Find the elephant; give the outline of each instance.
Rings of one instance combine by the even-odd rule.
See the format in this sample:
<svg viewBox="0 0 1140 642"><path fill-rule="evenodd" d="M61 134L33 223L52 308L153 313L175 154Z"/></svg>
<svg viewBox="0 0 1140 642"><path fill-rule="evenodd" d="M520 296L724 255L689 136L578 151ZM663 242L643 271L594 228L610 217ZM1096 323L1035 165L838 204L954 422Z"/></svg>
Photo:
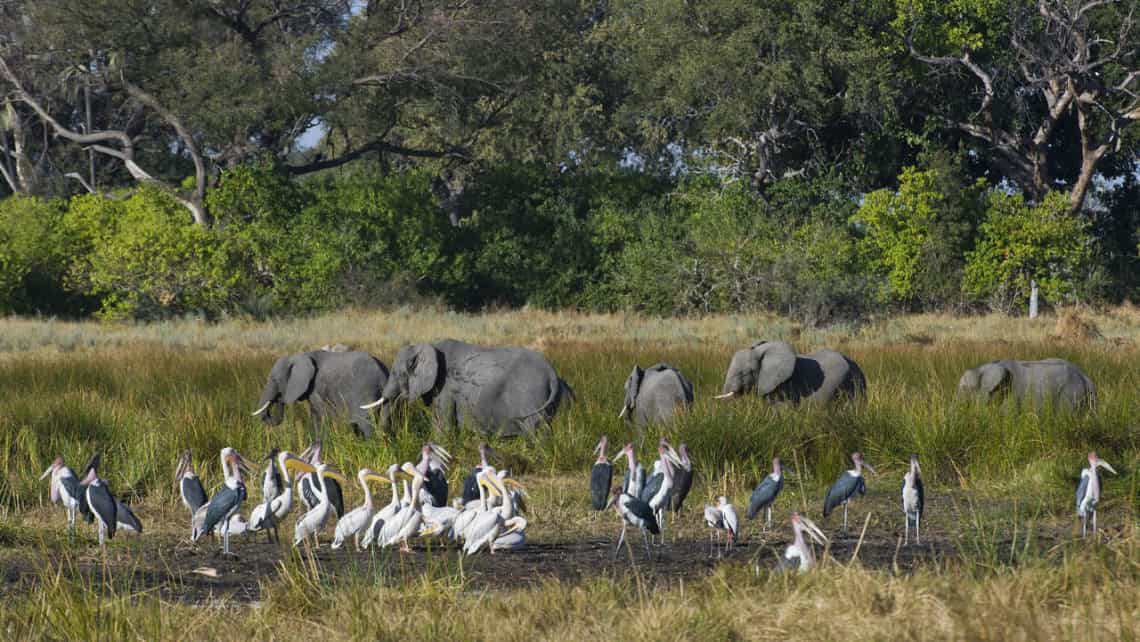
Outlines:
<svg viewBox="0 0 1140 642"><path fill-rule="evenodd" d="M797 354L792 344L780 341L757 343L734 354L725 377L723 393L714 398L726 399L752 392L772 401L786 400L796 404L802 401L828 401L838 398L854 399L865 395L866 381L861 368L850 358L834 350L822 349L806 354Z"/></svg>
<svg viewBox="0 0 1140 642"><path fill-rule="evenodd" d="M377 400L362 407L366 409L402 400L410 403L420 399L433 410L436 426L468 426L484 434L498 433L503 436L531 435L538 424L550 422L563 402L573 400L573 393L567 383L560 378L544 356L527 348L509 346L486 347L449 339L433 343L423 343L406 346L400 349L393 364L393 373Z"/></svg>
<svg viewBox="0 0 1140 642"><path fill-rule="evenodd" d="M694 396L691 382L677 369L667 363L659 363L644 370L636 365L624 384L625 396L623 406L618 418L632 419L639 428L651 422L664 422L670 420L678 409L687 408L692 404Z"/></svg>
<svg viewBox="0 0 1140 642"><path fill-rule="evenodd" d="M959 381L959 392L977 394L987 399L998 390L1008 391L1018 403L1028 399L1038 408L1049 400L1068 409L1090 408L1096 403L1096 389L1090 378L1075 365L1066 360L1057 357L1037 361L1001 360L987 363L965 371Z"/></svg>
<svg viewBox="0 0 1140 642"><path fill-rule="evenodd" d="M389 380L389 370L382 362L366 352L336 352L322 349L279 357L272 368L260 399L258 410L252 413L268 425L279 425L284 417L284 405L308 400L312 419L317 423L337 412L346 412L355 431L366 438L372 436L373 422L370 413L360 407L380 394ZM382 425L387 422L387 411L382 411L381 416Z"/></svg>

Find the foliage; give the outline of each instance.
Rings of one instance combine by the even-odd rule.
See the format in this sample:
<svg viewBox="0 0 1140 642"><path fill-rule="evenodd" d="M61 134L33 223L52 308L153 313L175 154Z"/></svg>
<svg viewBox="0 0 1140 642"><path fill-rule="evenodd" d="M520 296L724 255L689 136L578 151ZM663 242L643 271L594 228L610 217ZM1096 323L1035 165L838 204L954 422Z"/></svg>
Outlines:
<svg viewBox="0 0 1140 642"><path fill-rule="evenodd" d="M193 312L209 312L225 308L242 276L224 261L217 233L195 225L180 204L163 192L144 186L135 194L121 201L94 196L81 196L73 199L63 220L64 232L76 240L77 253L69 268L70 286L101 299L100 315L109 318L161 318Z"/></svg>
<svg viewBox="0 0 1140 642"><path fill-rule="evenodd" d="M83 299L70 295L63 286L64 276L68 267L70 240L62 232L60 224L67 204L59 200L48 201L34 197L16 197L0 200L0 312L28 313L55 313L72 314L86 312Z"/></svg>
<svg viewBox="0 0 1140 642"><path fill-rule="evenodd" d="M905 168L900 176L898 190L877 190L867 195L854 218L854 222L862 232L860 247L870 270L887 278L890 300L914 309L950 303L961 280L964 253L973 246L973 235L983 204L984 182L967 185L952 165L942 162L930 169L922 170L913 166Z"/></svg>
<svg viewBox="0 0 1140 642"><path fill-rule="evenodd" d="M1068 202L1065 194L1053 191L1038 205L1027 204L1022 196L996 190L991 192L984 222L980 226L981 237L975 249L967 254L964 287L969 294L987 299L994 309L1010 312L1022 306L1028 299L1031 281L1036 281L1045 300L1056 305L1077 301L1082 291L1080 286L1090 271L1091 245L1087 222L1067 214Z"/></svg>

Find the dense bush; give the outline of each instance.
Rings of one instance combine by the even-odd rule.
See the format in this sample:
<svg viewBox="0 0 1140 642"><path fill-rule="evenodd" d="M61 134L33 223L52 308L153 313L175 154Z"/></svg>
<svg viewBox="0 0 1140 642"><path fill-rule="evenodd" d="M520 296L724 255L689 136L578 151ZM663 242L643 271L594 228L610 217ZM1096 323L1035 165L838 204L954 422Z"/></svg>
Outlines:
<svg viewBox="0 0 1140 642"><path fill-rule="evenodd" d="M26 314L45 312L83 313L89 311L90 302L84 297L74 296L65 289L64 282L71 254L69 238L62 231L61 221L66 210L66 203L58 200L50 201L37 198L16 196L0 200L0 312Z"/></svg>

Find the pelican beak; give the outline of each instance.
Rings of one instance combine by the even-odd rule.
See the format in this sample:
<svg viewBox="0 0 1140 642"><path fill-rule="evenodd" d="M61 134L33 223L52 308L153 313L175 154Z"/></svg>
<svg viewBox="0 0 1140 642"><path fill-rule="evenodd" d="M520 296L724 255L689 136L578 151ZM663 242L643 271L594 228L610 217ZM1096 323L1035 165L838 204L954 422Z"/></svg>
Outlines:
<svg viewBox="0 0 1140 642"><path fill-rule="evenodd" d="M629 409L627 405L623 405L622 409L619 414L618 417L619 419L623 419L627 413Z"/></svg>
<svg viewBox="0 0 1140 642"><path fill-rule="evenodd" d="M736 394L733 392L728 392L720 395L716 395L712 398L719 400L724 400L732 398Z"/></svg>
<svg viewBox="0 0 1140 642"><path fill-rule="evenodd" d="M334 479L343 484L347 484L348 482L344 475L338 471L334 469L330 468L326 468L323 473L321 473L323 477Z"/></svg>
<svg viewBox="0 0 1140 642"><path fill-rule="evenodd" d="M255 417L261 415L271 405L272 401L268 401L255 411L250 415Z"/></svg>
<svg viewBox="0 0 1140 642"><path fill-rule="evenodd" d="M422 527L418 534L421 537L438 535L442 530L442 525L438 522L426 522L426 526Z"/></svg>
<svg viewBox="0 0 1140 642"><path fill-rule="evenodd" d="M503 523L508 526L510 527L505 531L499 536L523 531L528 527L528 523L526 519L520 516L515 516Z"/></svg>
<svg viewBox="0 0 1140 642"><path fill-rule="evenodd" d="M283 456L285 468L294 472L301 471L299 472L313 473L317 472L315 467L303 459L293 455L290 453L284 453Z"/></svg>
<svg viewBox="0 0 1140 642"><path fill-rule="evenodd" d="M498 486L492 479L497 481L497 476L493 475L480 474L480 475L477 481L481 485L489 492L493 495L502 497L503 493L499 490Z"/></svg>
<svg viewBox="0 0 1140 642"><path fill-rule="evenodd" d="M815 523L806 517L801 516L800 518L810 538L818 544L822 546L827 542L827 538Z"/></svg>
<svg viewBox="0 0 1140 642"><path fill-rule="evenodd" d="M515 479L508 476L507 478L499 480L504 487L504 488L509 487L518 491L521 495L525 497L529 496L522 484Z"/></svg>
<svg viewBox="0 0 1140 642"><path fill-rule="evenodd" d="M412 463L406 462L401 466L401 470L404 474L413 479L414 479L421 474L419 472Z"/></svg>
<svg viewBox="0 0 1140 642"><path fill-rule="evenodd" d="M378 400L365 405L361 405L360 409L368 410L376 407L384 405L387 401L382 395Z"/></svg>
<svg viewBox="0 0 1140 642"><path fill-rule="evenodd" d="M377 474L373 472L365 475L364 478L367 481L374 481L388 483L392 483L388 477Z"/></svg>

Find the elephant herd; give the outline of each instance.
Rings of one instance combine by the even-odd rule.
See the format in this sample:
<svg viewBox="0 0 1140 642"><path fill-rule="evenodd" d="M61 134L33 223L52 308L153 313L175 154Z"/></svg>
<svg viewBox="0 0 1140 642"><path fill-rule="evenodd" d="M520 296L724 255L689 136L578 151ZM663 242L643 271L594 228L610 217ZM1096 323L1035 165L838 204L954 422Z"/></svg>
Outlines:
<svg viewBox="0 0 1140 642"><path fill-rule="evenodd" d="M367 352L322 349L283 356L272 366L255 415L271 426L282 422L285 405L307 400L315 423L336 415L345 416L361 436L372 436L375 409L381 426L387 426L394 404L421 401L432 410L436 426L468 426L480 432L511 436L530 434L540 425L548 424L563 405L575 399L573 391L542 354L522 347L487 347L451 340L405 346L397 354L392 370ZM843 353L827 349L801 354L787 341L763 341L738 351L732 356L718 400L754 394L772 402L800 403L858 399L866 394L866 380L859 365ZM1035 361L999 360L964 371L958 391L988 398L999 395L1034 404L1052 403L1071 409L1089 408L1096 402L1095 385L1077 366L1060 358ZM625 397L619 416L638 425L667 421L694 401L694 387L678 368L662 363L644 369L635 365L624 386Z"/></svg>

